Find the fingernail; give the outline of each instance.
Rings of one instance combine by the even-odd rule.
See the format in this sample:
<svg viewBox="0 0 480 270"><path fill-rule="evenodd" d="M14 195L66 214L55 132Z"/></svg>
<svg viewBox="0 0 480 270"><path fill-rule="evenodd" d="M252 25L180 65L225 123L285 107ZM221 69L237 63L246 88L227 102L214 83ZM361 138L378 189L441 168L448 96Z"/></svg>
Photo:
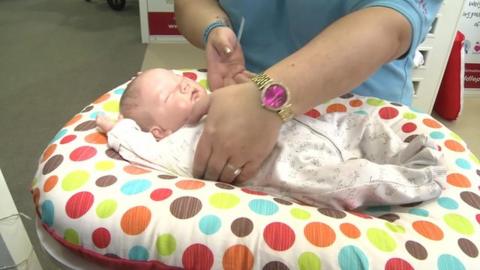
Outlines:
<svg viewBox="0 0 480 270"><path fill-rule="evenodd" d="M231 53L232 51L229 47L225 47L224 52L225 50L225 54L227 54L227 55Z"/></svg>

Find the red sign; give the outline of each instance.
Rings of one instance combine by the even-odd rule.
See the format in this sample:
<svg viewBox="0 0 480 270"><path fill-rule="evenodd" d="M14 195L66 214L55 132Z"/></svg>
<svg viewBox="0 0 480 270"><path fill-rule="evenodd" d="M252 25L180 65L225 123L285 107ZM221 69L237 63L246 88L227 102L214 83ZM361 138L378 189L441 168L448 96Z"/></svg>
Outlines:
<svg viewBox="0 0 480 270"><path fill-rule="evenodd" d="M467 88L476 88L480 89L480 64L472 63L468 63L466 64L465 65L465 70L464 87Z"/></svg>
<svg viewBox="0 0 480 270"><path fill-rule="evenodd" d="M178 30L176 25L175 16L174 12L149 12L148 15L149 35L181 35Z"/></svg>

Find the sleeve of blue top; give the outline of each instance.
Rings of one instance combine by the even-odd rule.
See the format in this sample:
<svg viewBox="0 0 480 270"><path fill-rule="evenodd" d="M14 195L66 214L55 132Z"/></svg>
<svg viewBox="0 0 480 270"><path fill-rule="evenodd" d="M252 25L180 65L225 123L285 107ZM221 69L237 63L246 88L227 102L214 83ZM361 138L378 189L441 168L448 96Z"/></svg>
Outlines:
<svg viewBox="0 0 480 270"><path fill-rule="evenodd" d="M424 40L429 31L432 24L442 4L443 0L366 0L362 1L357 1L354 5L350 7L350 12L370 7L387 7L395 10L404 16L410 22L412 29L412 39L410 49L405 55L412 53Z"/></svg>

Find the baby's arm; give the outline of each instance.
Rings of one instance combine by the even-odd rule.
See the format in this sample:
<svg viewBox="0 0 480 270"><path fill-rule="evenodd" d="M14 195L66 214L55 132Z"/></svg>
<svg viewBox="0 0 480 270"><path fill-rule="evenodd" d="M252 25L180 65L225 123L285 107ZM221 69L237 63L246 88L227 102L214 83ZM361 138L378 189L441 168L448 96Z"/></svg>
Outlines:
<svg viewBox="0 0 480 270"><path fill-rule="evenodd" d="M165 173L175 173L170 170L166 164L168 164L167 155L160 154L165 152L152 134L148 132L143 132L133 119L123 119L114 120L104 116L99 116L97 119L97 124L102 131L107 131L108 139L108 146L117 152L126 160L132 163L159 170Z"/></svg>

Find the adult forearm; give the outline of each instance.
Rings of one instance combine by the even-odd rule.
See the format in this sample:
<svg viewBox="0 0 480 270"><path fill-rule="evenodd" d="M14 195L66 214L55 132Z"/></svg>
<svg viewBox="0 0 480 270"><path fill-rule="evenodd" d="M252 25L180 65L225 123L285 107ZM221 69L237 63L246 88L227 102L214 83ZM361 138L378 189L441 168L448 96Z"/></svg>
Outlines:
<svg viewBox="0 0 480 270"><path fill-rule="evenodd" d="M174 0L176 21L180 31L187 39L190 42L195 46L199 48L204 48L203 39L203 31L209 24L217 20L220 20L226 23L229 23L228 17L218 4L218 1L214 0L197 0L193 1L187 0Z"/></svg>
<svg viewBox="0 0 480 270"><path fill-rule="evenodd" d="M327 100L341 95L350 91L359 85L384 64L401 56L409 49L411 37L411 26L407 19L397 12L391 9L379 7L374 7L358 11L344 17L330 26L312 40L300 50L270 68L265 72L272 77L280 80L292 90L292 102L294 111L299 114ZM387 86L384 91L389 91Z"/></svg>

